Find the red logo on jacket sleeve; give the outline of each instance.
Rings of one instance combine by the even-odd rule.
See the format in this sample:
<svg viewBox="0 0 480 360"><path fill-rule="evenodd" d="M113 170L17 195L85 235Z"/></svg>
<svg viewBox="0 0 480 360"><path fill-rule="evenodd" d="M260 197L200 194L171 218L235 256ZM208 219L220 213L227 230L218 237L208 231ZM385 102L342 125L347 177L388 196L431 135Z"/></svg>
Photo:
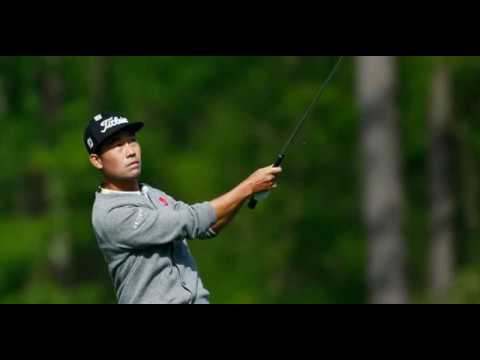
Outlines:
<svg viewBox="0 0 480 360"><path fill-rule="evenodd" d="M167 206L168 206L168 202L166 197L162 196L159 199L160 203L162 203L162 205Z"/></svg>

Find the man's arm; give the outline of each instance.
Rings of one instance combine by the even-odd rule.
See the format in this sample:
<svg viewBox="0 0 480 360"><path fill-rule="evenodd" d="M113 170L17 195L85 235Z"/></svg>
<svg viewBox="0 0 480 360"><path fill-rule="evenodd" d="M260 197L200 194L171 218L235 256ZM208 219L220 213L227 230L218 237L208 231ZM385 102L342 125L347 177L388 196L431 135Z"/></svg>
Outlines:
<svg viewBox="0 0 480 360"><path fill-rule="evenodd" d="M123 205L110 208L95 216L93 220L95 229L107 243L123 250L145 249L173 242L185 238L189 240L201 238L216 221L215 209L208 202L204 202L173 211L166 209L155 210L149 207L134 205Z"/></svg>
<svg viewBox="0 0 480 360"><path fill-rule="evenodd" d="M211 228L217 233L233 220L233 219L247 199L248 199L253 195L260 192L273 190L271 189L275 187L275 181L277 177L282 171L282 168L270 166L257 171L232 190L224 195L210 202L216 211L217 221Z"/></svg>
<svg viewBox="0 0 480 360"><path fill-rule="evenodd" d="M243 205L245 201L253 195L252 188L245 182L243 182L226 194L210 202L215 209L217 216L217 222L212 226L212 230L213 230L218 234L222 228L224 228L227 224L231 222L237 213Z"/></svg>

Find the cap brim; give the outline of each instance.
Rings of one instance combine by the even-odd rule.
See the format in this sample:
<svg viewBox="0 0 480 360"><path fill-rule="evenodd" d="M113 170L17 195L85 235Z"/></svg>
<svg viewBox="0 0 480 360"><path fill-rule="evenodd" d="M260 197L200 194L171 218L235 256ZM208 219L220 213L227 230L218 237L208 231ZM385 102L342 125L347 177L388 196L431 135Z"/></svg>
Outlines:
<svg viewBox="0 0 480 360"><path fill-rule="evenodd" d="M134 134L140 130L144 127L144 123L142 122L138 122L134 123L124 124L124 126L119 126L112 135L115 133L117 133L120 131L125 130L129 131Z"/></svg>
<svg viewBox="0 0 480 360"><path fill-rule="evenodd" d="M96 146L94 151L97 152L105 142L107 140L113 136L114 135L122 131L128 131L133 134L134 134L140 130L144 127L144 123L142 122L137 122L135 123L129 123L120 125L116 127L115 128L103 141Z"/></svg>

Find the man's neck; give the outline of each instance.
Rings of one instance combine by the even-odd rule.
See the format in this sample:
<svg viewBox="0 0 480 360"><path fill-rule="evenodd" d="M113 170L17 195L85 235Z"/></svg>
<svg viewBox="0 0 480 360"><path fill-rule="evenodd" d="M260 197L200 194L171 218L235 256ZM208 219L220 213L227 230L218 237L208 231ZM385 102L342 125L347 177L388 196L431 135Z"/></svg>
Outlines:
<svg viewBox="0 0 480 360"><path fill-rule="evenodd" d="M103 188L114 191L135 192L140 191L140 188L139 183L137 179L131 180L124 180L126 181L118 180L104 179L102 186Z"/></svg>

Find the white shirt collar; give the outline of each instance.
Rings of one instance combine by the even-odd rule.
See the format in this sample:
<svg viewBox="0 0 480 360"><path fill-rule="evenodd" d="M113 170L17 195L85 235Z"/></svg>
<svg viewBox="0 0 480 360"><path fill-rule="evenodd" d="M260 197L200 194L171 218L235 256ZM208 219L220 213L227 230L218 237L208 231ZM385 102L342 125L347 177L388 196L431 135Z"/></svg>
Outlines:
<svg viewBox="0 0 480 360"><path fill-rule="evenodd" d="M146 195L148 192L148 188L146 185L142 184L140 184L141 188L141 191L135 191L131 192L125 191L117 191L108 189L101 187L100 188L100 192L103 194L127 194Z"/></svg>

